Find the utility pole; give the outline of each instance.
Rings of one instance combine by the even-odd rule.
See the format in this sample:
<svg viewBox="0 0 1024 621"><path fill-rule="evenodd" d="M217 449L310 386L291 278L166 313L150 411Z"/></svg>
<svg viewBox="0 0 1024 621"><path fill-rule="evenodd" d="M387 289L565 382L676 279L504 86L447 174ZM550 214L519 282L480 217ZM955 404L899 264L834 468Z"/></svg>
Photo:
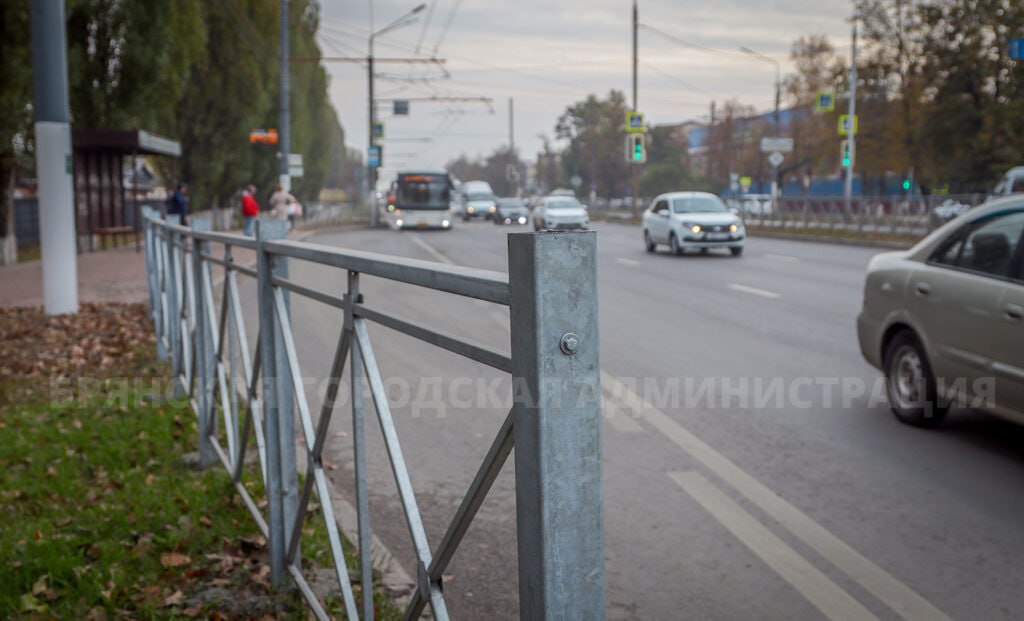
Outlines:
<svg viewBox="0 0 1024 621"><path fill-rule="evenodd" d="M520 193L519 175L517 163L518 159L515 152L514 131L514 102L513 97L509 97L509 162L511 166L510 179L514 185L515 195L518 199Z"/></svg>
<svg viewBox="0 0 1024 621"><path fill-rule="evenodd" d="M374 80L373 47L373 34L369 39L369 54L367 58L368 72L368 140L367 163L367 180L369 193L370 223L372 227L378 226L378 217L376 191L377 172L376 167L370 164L369 157L375 145L374 129L375 123Z"/></svg>
<svg viewBox="0 0 1024 621"><path fill-rule="evenodd" d="M638 12L637 0L633 0L632 15L632 110L634 113L638 112ZM636 218L638 214L639 195L639 164L634 161L631 163L632 177L632 197L631 212L633 217Z"/></svg>
<svg viewBox="0 0 1024 621"><path fill-rule="evenodd" d="M72 160L64 4L63 0L31 0L31 37L33 57L36 173L37 177L44 308L47 316L78 312L77 267L72 179Z"/></svg>
<svg viewBox="0 0 1024 621"><path fill-rule="evenodd" d="M279 144L280 170L279 183L286 192L291 191L289 168L290 140L290 91L289 68L289 0L280 0L280 31L279 35L280 75L279 130Z"/></svg>
<svg viewBox="0 0 1024 621"><path fill-rule="evenodd" d="M853 179L856 159L856 97L857 75L857 22L858 18L856 14L853 19L851 57L851 64L849 76L850 83L848 108L849 130L847 136L850 154L850 161L844 182L844 195L846 212L850 213L852 198Z"/></svg>

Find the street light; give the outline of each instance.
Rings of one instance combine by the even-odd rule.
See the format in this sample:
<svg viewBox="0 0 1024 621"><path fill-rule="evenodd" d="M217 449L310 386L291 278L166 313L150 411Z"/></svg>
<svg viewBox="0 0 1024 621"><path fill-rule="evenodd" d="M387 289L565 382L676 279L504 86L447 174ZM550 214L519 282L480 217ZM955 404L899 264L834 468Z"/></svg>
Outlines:
<svg viewBox="0 0 1024 621"><path fill-rule="evenodd" d="M420 4L413 9L382 28L370 34L368 41L368 55L367 59L368 69L368 139L367 166L367 179L371 197L370 213L371 225L376 226L378 220L375 200L373 196L376 189L376 168L370 165L369 155L375 146L374 131L375 117L373 47L375 38L388 32L413 23L417 18L416 16L426 8L426 4Z"/></svg>
<svg viewBox="0 0 1024 621"><path fill-rule="evenodd" d="M780 71L780 63L776 60L742 45L739 49L745 53L771 63L775 66L776 77L775 82L775 94L774 117L775 133L778 137L781 131L780 126L780 90L781 86Z"/></svg>

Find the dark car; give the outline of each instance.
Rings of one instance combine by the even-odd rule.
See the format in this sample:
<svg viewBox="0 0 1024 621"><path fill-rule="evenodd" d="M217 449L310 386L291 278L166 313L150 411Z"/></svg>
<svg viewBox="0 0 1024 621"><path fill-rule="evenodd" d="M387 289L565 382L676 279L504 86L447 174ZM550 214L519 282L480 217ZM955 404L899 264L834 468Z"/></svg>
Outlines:
<svg viewBox="0 0 1024 621"><path fill-rule="evenodd" d="M506 224L518 224L525 225L529 217L529 210L521 199L513 198L499 198L497 201L497 209L493 219L494 223L499 225Z"/></svg>

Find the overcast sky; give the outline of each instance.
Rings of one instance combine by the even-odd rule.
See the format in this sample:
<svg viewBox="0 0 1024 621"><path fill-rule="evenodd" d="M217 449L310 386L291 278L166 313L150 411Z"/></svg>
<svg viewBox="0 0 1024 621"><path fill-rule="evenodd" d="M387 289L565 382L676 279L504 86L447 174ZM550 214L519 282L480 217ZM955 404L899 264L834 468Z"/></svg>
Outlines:
<svg viewBox="0 0 1024 621"><path fill-rule="evenodd" d="M377 113L386 126L384 181L402 167L439 167L460 154L485 155L509 141L508 97L514 98L515 143L524 158L533 159L541 144L539 134L553 137L554 125L567 106L595 92L603 96L616 88L631 96L631 0L428 0L417 21L376 38L375 57L432 57L445 58L448 78L431 65L378 64L377 98L445 96L491 97L493 110L483 103L410 102L410 116L393 117L389 106ZM771 63L739 52L744 45L781 62L783 77L790 68L788 55L792 42L800 35L825 34L842 54L849 55L849 0L639 0L640 21L684 41L715 50L707 51L684 46L642 27L639 36L639 108L651 125L708 118L711 102L736 98L765 112L773 106L775 70ZM365 56L370 29L379 30L415 7L419 0L322 0L320 44L326 56ZM367 141L367 80L365 64L327 63L332 100L345 129L347 144L365 152Z"/></svg>

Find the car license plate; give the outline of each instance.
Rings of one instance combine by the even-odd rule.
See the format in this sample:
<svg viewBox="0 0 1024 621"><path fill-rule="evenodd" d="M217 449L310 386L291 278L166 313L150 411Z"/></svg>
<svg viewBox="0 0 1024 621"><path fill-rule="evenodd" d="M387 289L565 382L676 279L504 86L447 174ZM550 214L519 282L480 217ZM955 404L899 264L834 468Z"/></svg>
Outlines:
<svg viewBox="0 0 1024 621"><path fill-rule="evenodd" d="M725 240L729 238L728 234L722 233L710 233L707 235L707 239L712 241L716 241Z"/></svg>
<svg viewBox="0 0 1024 621"><path fill-rule="evenodd" d="M417 223L417 227L420 228L424 228L428 227L428 223L425 221L418 221Z"/></svg>

